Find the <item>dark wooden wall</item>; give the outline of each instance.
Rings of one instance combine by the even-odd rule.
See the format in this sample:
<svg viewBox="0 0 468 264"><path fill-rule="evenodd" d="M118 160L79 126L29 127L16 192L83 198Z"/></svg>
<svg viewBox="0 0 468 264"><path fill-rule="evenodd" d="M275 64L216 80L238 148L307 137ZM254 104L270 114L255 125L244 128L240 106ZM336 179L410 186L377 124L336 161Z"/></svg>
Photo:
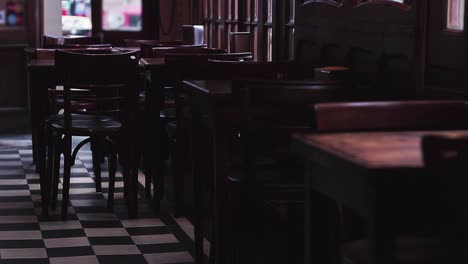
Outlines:
<svg viewBox="0 0 468 264"><path fill-rule="evenodd" d="M428 25L428 52L426 68L426 76L425 81L427 90L439 94L456 94L457 97L467 98L468 92L468 39L467 26L465 26L465 31L457 32L451 31L446 29L446 19L447 1L437 0L439 1L428 1L429 6L428 9L429 14ZM465 10L465 21L468 21L466 17L467 14Z"/></svg>
<svg viewBox="0 0 468 264"><path fill-rule="evenodd" d="M36 47L39 43L42 30L42 26L40 22L42 17L42 0L26 0L25 3L25 17L24 26L11 27L3 26L0 29L0 125L0 132L26 131L29 127L29 121L28 112L29 106L26 82L26 76L24 48L29 47Z"/></svg>
<svg viewBox="0 0 468 264"><path fill-rule="evenodd" d="M352 68L352 79L356 86L356 91L361 91L380 99L404 98L413 97L420 92L423 86L423 69L425 54L425 27L426 1L417 1L413 0L409 8L398 4L384 4L370 1L364 4L356 5L354 1L349 0L340 1L324 0L311 2L304 4L298 4L296 22L296 58L310 62L315 66L343 65Z"/></svg>
<svg viewBox="0 0 468 264"><path fill-rule="evenodd" d="M178 40L182 39L182 25L187 24L197 24L193 22L198 20L198 15L198 0L160 0L160 21L159 25L160 39L163 40Z"/></svg>

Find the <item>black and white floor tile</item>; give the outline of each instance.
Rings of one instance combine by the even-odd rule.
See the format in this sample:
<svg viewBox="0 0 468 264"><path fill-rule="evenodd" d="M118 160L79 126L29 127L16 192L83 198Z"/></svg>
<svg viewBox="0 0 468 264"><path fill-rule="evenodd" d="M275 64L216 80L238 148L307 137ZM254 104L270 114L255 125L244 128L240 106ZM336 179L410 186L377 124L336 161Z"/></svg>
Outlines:
<svg viewBox="0 0 468 264"><path fill-rule="evenodd" d="M49 263L54 264L93 263L130 263L134 264L145 263L192 263L193 259L191 254L193 247L192 234L188 234L183 230L194 230L182 219L174 219L167 214L156 219L149 202L142 198L139 205L139 217L135 219L127 219L127 211L123 198L122 174L117 174L115 209L111 212L106 208L106 200L108 183L106 171L103 165L103 193L96 193L92 170L91 154L89 150L80 151L78 160L72 170L70 197L69 217L67 221L60 221L60 203L55 211L51 209L49 217L42 217L40 207L40 199L39 178L34 169L30 141L26 140L3 144L0 135L0 264L36 264ZM184 223L180 226L177 222ZM59 202L61 197L59 191Z"/></svg>

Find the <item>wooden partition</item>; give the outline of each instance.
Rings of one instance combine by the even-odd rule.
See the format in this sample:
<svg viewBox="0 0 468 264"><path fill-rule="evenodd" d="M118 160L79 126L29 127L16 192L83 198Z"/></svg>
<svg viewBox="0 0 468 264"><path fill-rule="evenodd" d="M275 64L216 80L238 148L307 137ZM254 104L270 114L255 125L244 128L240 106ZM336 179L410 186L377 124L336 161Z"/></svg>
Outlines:
<svg viewBox="0 0 468 264"><path fill-rule="evenodd" d="M2 63L0 65L0 132L11 131L24 130L29 127L28 114L28 96L26 86L26 75L24 49L28 47L36 47L40 42L42 8L40 0L8 1L4 0L0 0L0 60Z"/></svg>
<svg viewBox="0 0 468 264"><path fill-rule="evenodd" d="M375 97L383 99L390 98L413 97L422 86L422 68L424 56L425 38L425 1L419 0L406 1L402 4L396 1L328 0L319 0L315 1L307 1L303 4L298 4L296 18L296 59L310 62L316 66L323 66L338 65L350 67L352 71L352 78L358 90L367 93L373 93Z"/></svg>

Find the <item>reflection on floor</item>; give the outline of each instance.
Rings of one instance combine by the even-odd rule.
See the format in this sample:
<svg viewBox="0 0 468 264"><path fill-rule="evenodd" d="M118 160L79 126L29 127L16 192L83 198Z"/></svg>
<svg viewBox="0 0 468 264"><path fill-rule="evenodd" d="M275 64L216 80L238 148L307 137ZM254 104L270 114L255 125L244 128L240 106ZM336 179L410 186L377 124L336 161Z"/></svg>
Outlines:
<svg viewBox="0 0 468 264"><path fill-rule="evenodd" d="M193 230L186 219L177 219L180 225L168 214L155 219L150 203L143 198L139 200L139 219L126 219L127 210L123 200L122 175L117 173L115 209L112 213L106 209L106 199L108 183L106 167L103 163L103 193L96 193L92 171L91 151L87 150L80 151L78 160L72 170L70 197L69 220L65 222L60 221L60 203L55 211L50 210L50 217L42 217L40 207L39 175L35 173L32 161L31 141L28 136L0 136L0 264L32 263L36 264L47 263L84 263L88 264L97 263L189 263L193 261L192 255L193 243L190 237L182 230Z"/></svg>

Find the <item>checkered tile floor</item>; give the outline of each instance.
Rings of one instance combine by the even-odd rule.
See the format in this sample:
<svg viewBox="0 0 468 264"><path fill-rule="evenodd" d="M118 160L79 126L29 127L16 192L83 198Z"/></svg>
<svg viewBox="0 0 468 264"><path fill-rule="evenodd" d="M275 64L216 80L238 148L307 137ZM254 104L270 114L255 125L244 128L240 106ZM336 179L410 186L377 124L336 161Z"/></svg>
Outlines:
<svg viewBox="0 0 468 264"><path fill-rule="evenodd" d="M103 164L103 193L96 193L93 179L91 154L90 150L81 150L76 164L72 170L70 197L69 220L64 222L60 221L60 203L56 211L50 210L50 217L41 217L39 179L32 164L32 152L27 140L5 145L0 139L0 264L50 263L55 264L92 263L191 263L193 259L190 253L193 248L193 242L183 230L191 230L189 224L180 225L169 215L155 219L150 203L140 198L139 219L126 219L127 210L123 200L122 175L117 174L114 212L107 211L106 200L108 184L106 170Z"/></svg>

